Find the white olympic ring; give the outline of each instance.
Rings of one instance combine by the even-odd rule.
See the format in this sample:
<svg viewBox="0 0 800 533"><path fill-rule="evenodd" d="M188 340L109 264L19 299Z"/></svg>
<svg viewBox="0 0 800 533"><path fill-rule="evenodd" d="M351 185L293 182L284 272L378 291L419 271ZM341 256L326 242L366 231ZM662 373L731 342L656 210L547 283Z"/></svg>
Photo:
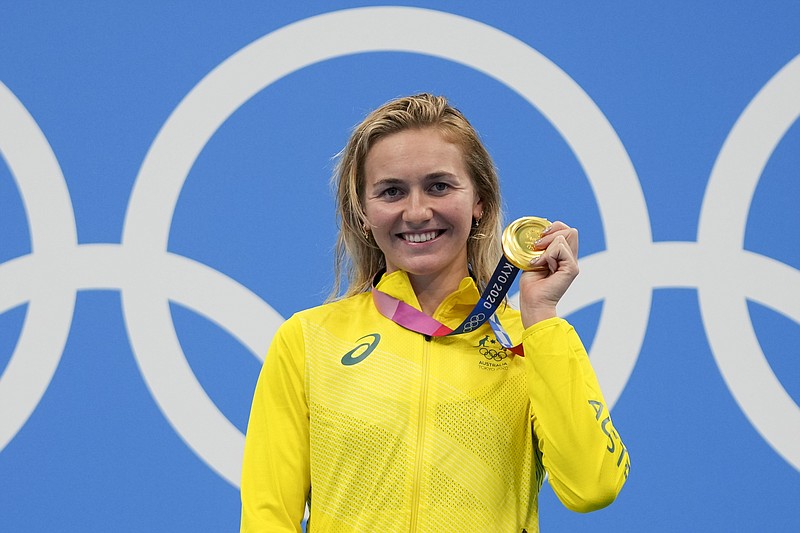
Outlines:
<svg viewBox="0 0 800 533"><path fill-rule="evenodd" d="M17 183L27 213L31 236L32 254L0 264L0 312L30 301L16 348L0 379L0 451L4 448L25 423L47 389L61 357L71 325L75 299L75 287L63 281L62 259L77 247L77 230L65 181L58 163L45 137L25 108L4 84L0 83L0 151Z"/></svg>
<svg viewBox="0 0 800 533"><path fill-rule="evenodd" d="M698 247L712 253L701 283L697 284L700 304L712 352L727 386L749 420L774 449L796 468L800 470L800 410L776 377L765 358L752 327L746 301L746 296L800 322L800 283L796 282L798 271L776 260L743 250L746 224L751 201L763 170L777 145L800 116L800 54L769 81L746 108L728 135L711 173L698 226Z"/></svg>
<svg viewBox="0 0 800 533"><path fill-rule="evenodd" d="M246 101L272 83L306 66L344 55L372 51L402 51L435 56L463 64L505 83L542 112L570 145L595 190L606 230L607 250L584 259L582 273L562 304L567 313L606 298L591 357L611 406L617 401L635 364L647 326L651 294L653 287L709 283L713 269L688 270L663 259L677 252L696 259L681 262L696 267L702 259L712 266L733 254L729 247L721 255L702 237L698 243L653 243L645 203L635 171L616 133L590 98L560 69L524 43L490 26L454 15L417 8L378 7L344 10L302 20L262 37L227 59L192 89L167 120L152 145L140 169L128 207L122 244L77 245L74 218L60 169L44 136L17 99L0 83L0 125L0 147L19 186L29 215L34 246L31 254L0 265L0 312L28 301L30 305L18 346L0 381L0 404L18 406L9 419L0 419L0 451L25 422L46 389L67 339L76 290L104 288L121 289L127 327L135 356L156 403L187 445L232 485L239 486L243 435L216 408L192 373L177 340L167 302L178 302L220 324L260 359L282 318L267 304L243 286L204 265L166 251L172 214L190 167L212 135ZM773 434L755 426L798 469L798 443L772 442ZM763 269L767 263L784 281L797 271L751 254L750 261ZM42 374L31 379L33 353L51 355ZM747 286L771 301L776 292ZM32 335L39 323L47 325L50 335ZM25 177L45 175L37 190ZM738 381L725 377L738 402ZM443 24L449 28L446 43L437 36ZM632 265L648 275L626 277ZM47 226L41 222L40 213L47 213ZM44 289L32 281L48 280ZM727 374L715 349L719 367ZM21 392L33 382L39 386ZM797 320L795 307L788 313ZM53 227L53 216L62 222Z"/></svg>
<svg viewBox="0 0 800 533"><path fill-rule="evenodd" d="M463 326L463 330L466 332L472 331L478 327L484 322L486 317L484 313L479 313L479 314L471 316L468 322Z"/></svg>

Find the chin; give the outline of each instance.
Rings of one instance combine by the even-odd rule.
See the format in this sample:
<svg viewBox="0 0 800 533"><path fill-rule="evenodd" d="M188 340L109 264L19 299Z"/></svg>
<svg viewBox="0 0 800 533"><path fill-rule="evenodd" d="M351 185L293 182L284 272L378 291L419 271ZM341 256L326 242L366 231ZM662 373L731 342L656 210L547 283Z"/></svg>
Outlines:
<svg viewBox="0 0 800 533"><path fill-rule="evenodd" d="M445 273L451 270L453 263L451 260L443 260L445 261L428 262L430 261L420 262L406 262L397 267L407 272L408 274L418 276L425 276L436 275L441 273Z"/></svg>

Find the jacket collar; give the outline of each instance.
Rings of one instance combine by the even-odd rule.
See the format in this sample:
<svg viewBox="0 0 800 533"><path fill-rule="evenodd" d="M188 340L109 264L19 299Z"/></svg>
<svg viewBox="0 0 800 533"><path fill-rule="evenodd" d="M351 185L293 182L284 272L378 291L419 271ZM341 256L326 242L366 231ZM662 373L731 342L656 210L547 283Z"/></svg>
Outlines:
<svg viewBox="0 0 800 533"><path fill-rule="evenodd" d="M450 326L452 322L459 323L466 317L476 304L481 296L472 277L467 276L461 280L459 288L445 298L433 315L439 321ZM410 305L418 310L422 310L406 272L399 270L388 274L378 274L379 281L375 284L375 288Z"/></svg>

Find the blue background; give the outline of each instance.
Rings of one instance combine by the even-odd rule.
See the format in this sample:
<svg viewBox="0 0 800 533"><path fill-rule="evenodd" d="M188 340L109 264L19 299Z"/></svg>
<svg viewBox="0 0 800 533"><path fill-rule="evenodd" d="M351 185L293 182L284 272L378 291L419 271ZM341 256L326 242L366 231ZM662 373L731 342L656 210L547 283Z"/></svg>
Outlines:
<svg viewBox="0 0 800 533"><path fill-rule="evenodd" d="M170 230L169 250L207 264L252 290L283 316L322 302L330 287L335 224L328 178L351 128L370 109L391 98L420 90L445 94L475 123L501 171L508 218L534 213L559 218L581 229L581 255L604 251L603 221L585 174L564 140L542 115L508 87L465 66L427 56L384 52L341 57L304 68L267 87L235 112L204 148L183 187ZM654 241L695 241L707 179L724 141L738 117L764 84L800 52L800 2L765 2L396 2L436 9L481 21L520 39L558 65L591 97L617 132L636 169L646 201ZM75 214L79 243L119 243L131 190L145 154L172 110L207 73L249 43L290 23L325 12L372 4L368 2L82 2L4 2L0 10L0 79L22 103L47 137L65 176ZM144 383L127 336L118 290L81 290L78 297L70 335L56 373L32 416L0 454L0 531L235 531L239 520L239 493L190 450L167 422ZM648 327L636 367L614 409L615 421L630 451L633 471L626 487L611 508L581 516L564 509L547 486L542 490L540 516L542 531L795 531L800 529L800 476L749 423L724 383L708 344L694 287L655 289ZM259 361L227 333L191 310L174 303L171 310L184 353L200 383L226 417L244 432ZM776 148L759 182L748 219L745 248L799 268L800 126L794 125ZM754 302L749 311L766 358L795 403L800 403L800 329L795 321ZM8 167L0 158L0 263L31 253L30 235L20 192ZM28 306L0 311L0 373L13 353ZM590 346L602 308L596 304L571 317Z"/></svg>

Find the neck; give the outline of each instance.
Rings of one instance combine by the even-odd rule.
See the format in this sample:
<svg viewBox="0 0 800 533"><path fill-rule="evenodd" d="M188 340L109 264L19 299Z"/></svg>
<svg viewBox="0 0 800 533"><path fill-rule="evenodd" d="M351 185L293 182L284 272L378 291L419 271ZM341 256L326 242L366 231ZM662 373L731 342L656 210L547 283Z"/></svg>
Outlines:
<svg viewBox="0 0 800 533"><path fill-rule="evenodd" d="M422 311L430 316L432 316L446 297L458 289L462 279L468 275L468 271L464 267L463 272L459 271L452 272L445 274L425 276L409 274L409 279L416 295Z"/></svg>

